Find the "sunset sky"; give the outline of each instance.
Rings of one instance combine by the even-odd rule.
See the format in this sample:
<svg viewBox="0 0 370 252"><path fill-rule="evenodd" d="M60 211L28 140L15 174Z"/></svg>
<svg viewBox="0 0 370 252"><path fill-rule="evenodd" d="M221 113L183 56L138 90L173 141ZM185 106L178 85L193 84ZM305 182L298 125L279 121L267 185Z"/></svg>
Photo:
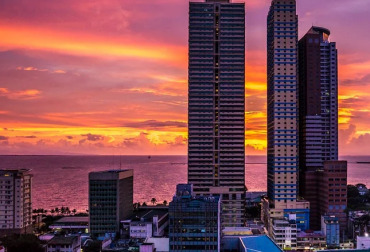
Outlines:
<svg viewBox="0 0 370 252"><path fill-rule="evenodd" d="M188 0L61 0L57 1L43 0L0 0L0 154L99 154L126 155L187 154L187 40ZM365 155L370 153L370 0L297 0L299 20L299 39L313 25L326 27L331 30L331 41L336 41L339 54L340 155ZM266 151L266 18L270 0L246 0L246 155L264 155Z"/></svg>

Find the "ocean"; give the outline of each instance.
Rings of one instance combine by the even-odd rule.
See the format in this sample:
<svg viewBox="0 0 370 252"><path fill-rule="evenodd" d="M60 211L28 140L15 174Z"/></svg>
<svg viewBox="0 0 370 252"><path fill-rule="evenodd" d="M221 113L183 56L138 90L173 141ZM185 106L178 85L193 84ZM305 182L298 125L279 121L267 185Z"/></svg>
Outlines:
<svg viewBox="0 0 370 252"><path fill-rule="evenodd" d="M32 170L33 178L32 196L33 208L43 208L48 210L63 206L72 209L76 209L81 212L85 212L88 207L88 173L94 171L99 171L113 169L134 169L134 202L146 203L151 204L150 199L155 198L159 203L165 200L171 201L177 183L186 183L187 179L187 156L70 156L0 156L0 169L19 169L23 168ZM266 156L247 156L246 161L246 185L249 191L266 191ZM343 156L340 160L348 160L348 184L363 183L370 187L370 164L356 163L359 162L370 162L370 156Z"/></svg>

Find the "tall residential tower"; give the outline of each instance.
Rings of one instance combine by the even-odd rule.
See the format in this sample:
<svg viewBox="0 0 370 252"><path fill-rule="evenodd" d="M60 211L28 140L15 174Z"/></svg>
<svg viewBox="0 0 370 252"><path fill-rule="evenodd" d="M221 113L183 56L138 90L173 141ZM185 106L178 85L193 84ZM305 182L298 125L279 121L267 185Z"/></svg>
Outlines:
<svg viewBox="0 0 370 252"><path fill-rule="evenodd" d="M189 13L189 103L188 107L189 125L188 158L188 183L193 184L195 194L219 196L222 200L223 207L222 214L222 226L242 226L244 222L245 178L245 62L245 3L232 3L228 0L205 0L205 2L190 2Z"/></svg>
<svg viewBox="0 0 370 252"><path fill-rule="evenodd" d="M268 201L264 206L265 212L263 216L267 218L264 220L271 224L271 218L280 218L290 216L293 214L297 216L298 228L303 230L308 229L309 221L309 203L305 201L298 201L298 132L298 17L296 14L296 0L272 0L267 19L267 84L268 148L268 186Z"/></svg>

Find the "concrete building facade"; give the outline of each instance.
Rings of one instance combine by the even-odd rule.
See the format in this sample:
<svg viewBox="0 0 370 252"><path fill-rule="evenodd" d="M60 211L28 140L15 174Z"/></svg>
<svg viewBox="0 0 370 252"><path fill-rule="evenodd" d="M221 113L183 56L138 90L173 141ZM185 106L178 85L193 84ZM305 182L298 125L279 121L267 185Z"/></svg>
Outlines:
<svg viewBox="0 0 370 252"><path fill-rule="evenodd" d="M110 171L94 172L89 173L89 224L90 232L93 237L102 237L107 235L114 237L119 231L120 221L130 217L132 215L133 207L133 170L108 170Z"/></svg>
<svg viewBox="0 0 370 252"><path fill-rule="evenodd" d="M244 3L233 3L228 0L206 0L202 2L190 2L189 11L189 97L188 109L189 127L188 156L188 183L193 184L196 195L203 196L213 196L221 198L223 203L222 226L243 226L244 222L245 186L245 39L245 8Z"/></svg>
<svg viewBox="0 0 370 252"><path fill-rule="evenodd" d="M339 221L338 217L334 216L322 216L321 219L321 229L323 233L324 233L326 237L326 241L328 248L339 248L340 244L340 232Z"/></svg>
<svg viewBox="0 0 370 252"><path fill-rule="evenodd" d="M173 198L169 205L169 216L170 222L169 227L170 251L220 251L220 220L221 206L219 197L194 196L192 189L192 185L188 184L189 185L178 185L176 194Z"/></svg>
<svg viewBox="0 0 370 252"><path fill-rule="evenodd" d="M24 170L0 170L0 236L4 235L30 233L32 232L32 197L31 193L32 189L32 175L30 174L30 170L22 169Z"/></svg>
<svg viewBox="0 0 370 252"><path fill-rule="evenodd" d="M286 219L274 219L272 225L272 236L270 236L275 243L282 249L285 250L293 250L297 249L297 231L298 233L296 220L292 219L288 220L290 219L284 218Z"/></svg>

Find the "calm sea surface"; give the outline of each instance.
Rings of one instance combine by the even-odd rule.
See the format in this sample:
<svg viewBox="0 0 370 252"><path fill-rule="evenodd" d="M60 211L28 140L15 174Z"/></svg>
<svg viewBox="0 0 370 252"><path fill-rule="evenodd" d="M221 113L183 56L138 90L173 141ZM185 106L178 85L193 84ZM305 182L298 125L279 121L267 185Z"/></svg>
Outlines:
<svg viewBox="0 0 370 252"><path fill-rule="evenodd" d="M176 184L181 183L186 183L187 177L187 156L153 156L150 158L147 156L94 156L0 156L0 169L17 169L24 168L31 169L34 176L33 183L33 208L39 208L50 209L63 206L80 211L85 211L88 207L88 173L94 171L98 171L110 169L119 169L121 164L122 169L134 169L134 202L150 202L151 198L155 197L159 203L165 200L170 201L174 193ZM266 191L266 157L262 156L248 156L246 160L246 185L250 191ZM358 164L357 161L370 162L370 156L351 157L342 157L343 160L348 160L349 164L348 171L348 183L353 184L360 183L364 183L370 186L370 164Z"/></svg>

